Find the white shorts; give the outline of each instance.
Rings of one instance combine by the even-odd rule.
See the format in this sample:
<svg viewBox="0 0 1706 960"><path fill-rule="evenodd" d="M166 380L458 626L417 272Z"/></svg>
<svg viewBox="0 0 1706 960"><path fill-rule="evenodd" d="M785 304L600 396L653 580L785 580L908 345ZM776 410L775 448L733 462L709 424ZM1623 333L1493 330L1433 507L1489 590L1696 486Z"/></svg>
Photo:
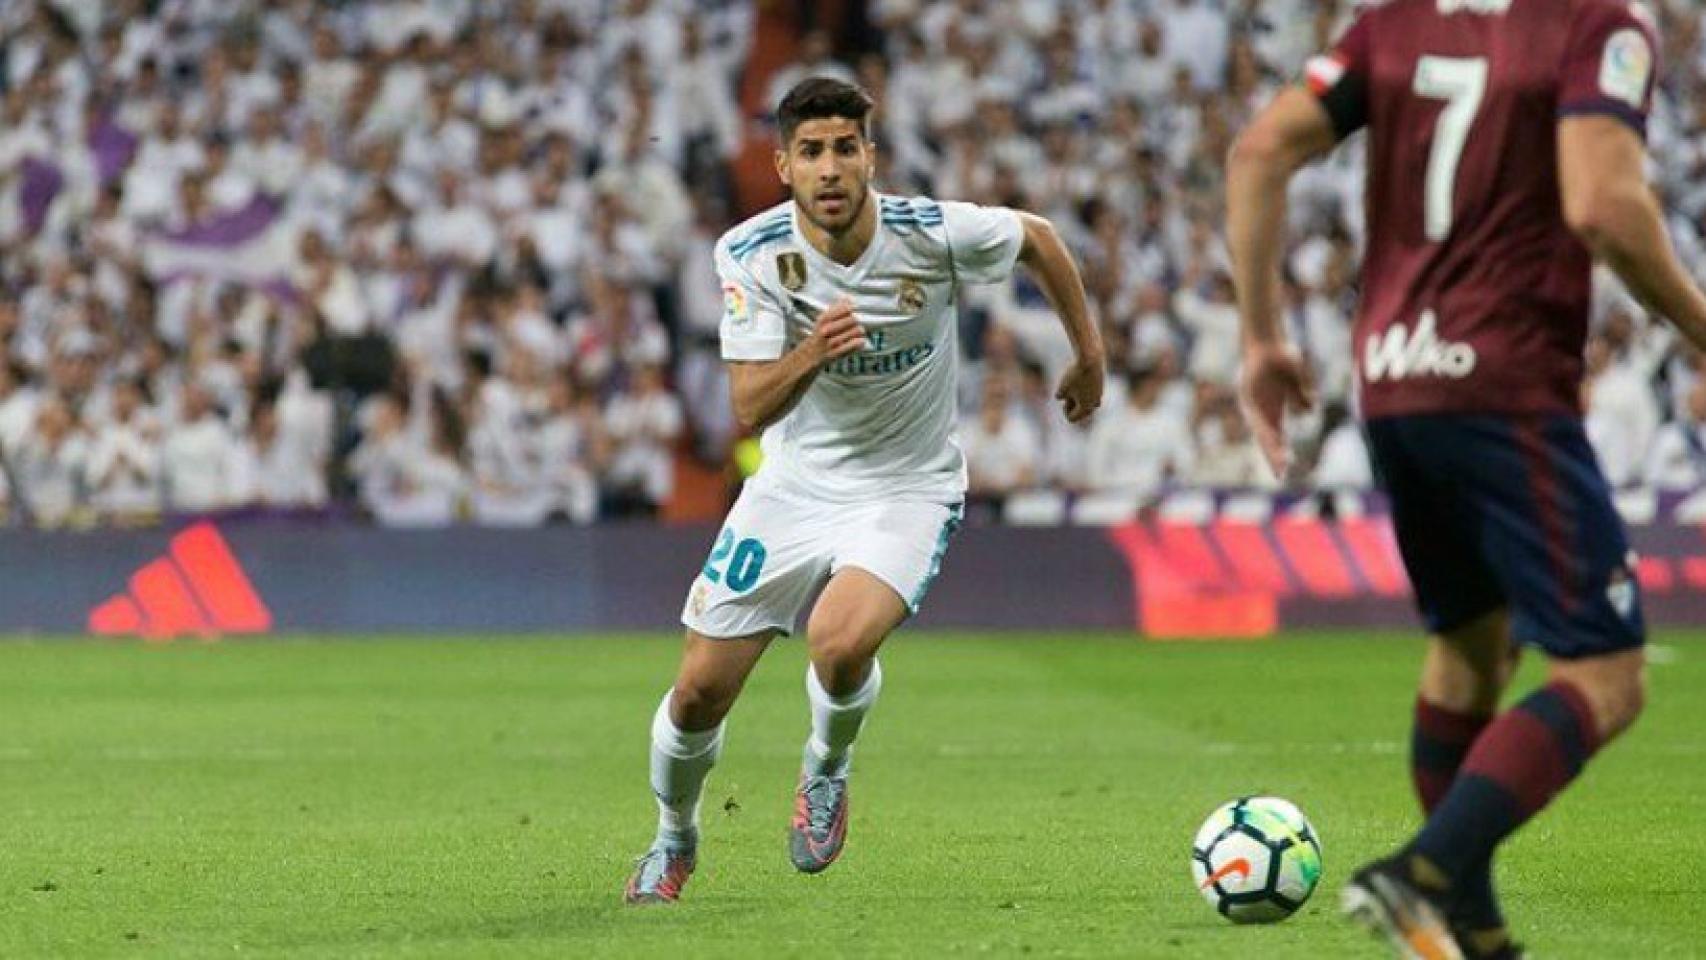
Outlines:
<svg viewBox="0 0 1706 960"><path fill-rule="evenodd" d="M691 589L680 620L687 628L710 638L743 637L770 630L792 633L801 612L819 587L843 567L852 566L868 572L892 588L914 615L941 565L949 539L961 523L963 505L910 501L834 504L811 500L753 481L746 486L727 517L708 558Z"/></svg>

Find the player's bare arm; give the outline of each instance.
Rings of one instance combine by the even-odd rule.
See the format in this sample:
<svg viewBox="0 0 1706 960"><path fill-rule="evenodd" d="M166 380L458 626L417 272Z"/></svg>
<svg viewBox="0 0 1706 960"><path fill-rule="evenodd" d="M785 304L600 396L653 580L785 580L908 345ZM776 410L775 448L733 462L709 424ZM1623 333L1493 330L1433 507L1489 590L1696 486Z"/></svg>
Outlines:
<svg viewBox="0 0 1706 960"><path fill-rule="evenodd" d="M1283 91L1236 139L1227 163L1227 235L1240 314L1244 349L1240 388L1241 405L1268 464L1279 477L1289 468L1290 454L1282 431L1285 410L1308 409L1314 402L1310 373L1300 355L1290 346L1281 322L1280 269L1287 210L1287 185L1299 169L1332 149L1337 139L1329 116L1317 99L1300 87Z"/></svg>
<svg viewBox="0 0 1706 960"><path fill-rule="evenodd" d="M1639 136L1625 122L1606 116L1569 117L1559 123L1559 178L1566 222L1598 258L1614 270L1637 298L1653 311L1671 320L1697 348L1706 349L1706 300L1675 256L1658 202L1644 175L1645 148Z"/></svg>
<svg viewBox="0 0 1706 960"><path fill-rule="evenodd" d="M1105 352L1098 330L1089 318L1085 291L1078 267L1052 224L1044 218L1023 211L1019 213L1025 236L1018 259L1035 275L1064 327L1074 350L1075 362L1062 377L1056 395L1068 420L1077 423L1091 416L1101 403L1104 385Z"/></svg>
<svg viewBox="0 0 1706 960"><path fill-rule="evenodd" d="M762 362L733 362L729 364L732 407L741 428L751 431L761 430L785 416L805 393L824 365L866 347L865 333L848 302L842 301L829 306L818 318L811 334L778 360Z"/></svg>

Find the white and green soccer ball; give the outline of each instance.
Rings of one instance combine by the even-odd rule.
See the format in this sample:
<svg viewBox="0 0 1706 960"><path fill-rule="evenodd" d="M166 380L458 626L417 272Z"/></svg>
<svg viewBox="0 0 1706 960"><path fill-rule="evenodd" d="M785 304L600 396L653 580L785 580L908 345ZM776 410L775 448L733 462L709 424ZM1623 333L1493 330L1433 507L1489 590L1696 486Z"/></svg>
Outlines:
<svg viewBox="0 0 1706 960"><path fill-rule="evenodd" d="M1197 832L1192 851L1192 873L1200 893L1219 913L1235 923L1267 923L1281 921L1301 908L1315 890L1322 873L1322 847L1311 824L1293 803L1276 797L1257 796L1239 798L1216 809Z"/></svg>

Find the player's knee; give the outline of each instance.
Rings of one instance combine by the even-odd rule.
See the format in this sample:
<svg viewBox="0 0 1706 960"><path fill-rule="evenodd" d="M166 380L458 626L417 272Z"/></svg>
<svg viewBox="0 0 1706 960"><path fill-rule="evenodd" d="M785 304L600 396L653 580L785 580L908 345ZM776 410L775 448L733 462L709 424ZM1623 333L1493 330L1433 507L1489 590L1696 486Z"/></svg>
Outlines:
<svg viewBox="0 0 1706 960"><path fill-rule="evenodd" d="M833 693L856 689L863 677L871 657L859 644L849 639L836 638L826 643L813 645L812 658L824 687Z"/></svg>
<svg viewBox="0 0 1706 960"><path fill-rule="evenodd" d="M1619 675L1613 682L1612 696L1613 706L1607 713L1604 734L1606 738L1622 733L1634 724L1645 708L1647 696L1646 674L1644 668L1637 667Z"/></svg>
<svg viewBox="0 0 1706 960"><path fill-rule="evenodd" d="M811 656L823 685L832 692L856 689L862 680L872 655L869 645L856 627L847 621L813 622L810 634Z"/></svg>
<svg viewBox="0 0 1706 960"><path fill-rule="evenodd" d="M1646 706L1646 674L1643 659L1627 658L1611 664L1606 664L1567 678L1581 690L1588 700L1594 714L1600 742L1604 743L1618 736L1634 724Z"/></svg>
<svg viewBox="0 0 1706 960"><path fill-rule="evenodd" d="M1599 740L1602 744L1616 738L1632 726L1645 708L1645 683L1638 679L1602 684L1594 701Z"/></svg>
<svg viewBox="0 0 1706 960"><path fill-rule="evenodd" d="M736 687L712 679L684 678L677 682L672 697L672 720L682 729L703 730L713 727L722 721L731 708L738 691Z"/></svg>

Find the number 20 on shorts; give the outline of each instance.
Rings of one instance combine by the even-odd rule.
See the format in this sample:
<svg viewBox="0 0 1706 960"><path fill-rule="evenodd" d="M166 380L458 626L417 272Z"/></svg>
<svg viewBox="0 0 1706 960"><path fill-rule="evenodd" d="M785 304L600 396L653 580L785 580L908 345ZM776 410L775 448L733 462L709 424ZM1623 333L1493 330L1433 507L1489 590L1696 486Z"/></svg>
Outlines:
<svg viewBox="0 0 1706 960"><path fill-rule="evenodd" d="M725 528L721 533L713 550L702 571L704 577L712 583L724 583L732 592L741 593L751 589L756 584L766 558L766 551L761 542L752 538L738 539L733 529Z"/></svg>

